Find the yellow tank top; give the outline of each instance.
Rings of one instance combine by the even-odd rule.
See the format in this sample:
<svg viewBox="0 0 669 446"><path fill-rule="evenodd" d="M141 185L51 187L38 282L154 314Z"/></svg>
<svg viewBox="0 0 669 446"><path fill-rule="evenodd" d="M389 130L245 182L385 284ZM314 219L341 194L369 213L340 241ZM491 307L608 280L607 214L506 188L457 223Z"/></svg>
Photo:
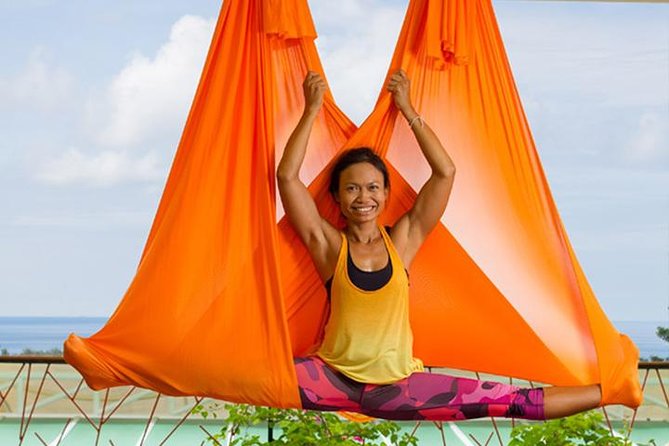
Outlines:
<svg viewBox="0 0 669 446"><path fill-rule="evenodd" d="M409 321L409 285L404 266L387 233L383 227L379 227L392 264L392 274L390 280L380 289L373 291L362 290L354 285L348 276L347 265L348 242L344 234L331 286L331 309L322 344L316 354L332 367L358 382L384 384L395 382L423 369L422 361L412 356L413 336Z"/></svg>

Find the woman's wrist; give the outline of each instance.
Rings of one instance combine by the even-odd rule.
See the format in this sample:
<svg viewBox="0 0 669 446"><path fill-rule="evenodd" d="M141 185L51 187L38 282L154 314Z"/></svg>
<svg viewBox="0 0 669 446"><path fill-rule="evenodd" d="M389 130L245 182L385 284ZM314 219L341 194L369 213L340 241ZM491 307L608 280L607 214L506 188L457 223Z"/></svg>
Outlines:
<svg viewBox="0 0 669 446"><path fill-rule="evenodd" d="M408 107L404 107L400 110L407 122L409 122L417 116L420 116L412 106L406 106Z"/></svg>
<svg viewBox="0 0 669 446"><path fill-rule="evenodd" d="M304 119L315 119L319 113L321 108L320 106L318 107L305 107L305 108L302 115Z"/></svg>
<svg viewBox="0 0 669 446"><path fill-rule="evenodd" d="M424 122L422 117L420 115L416 114L412 119L408 121L408 123L409 127L413 130L418 127L422 128L424 126Z"/></svg>
<svg viewBox="0 0 669 446"><path fill-rule="evenodd" d="M412 106L408 106L400 110L406 120L409 126L412 130L416 127L423 127L424 123L422 118L416 110Z"/></svg>

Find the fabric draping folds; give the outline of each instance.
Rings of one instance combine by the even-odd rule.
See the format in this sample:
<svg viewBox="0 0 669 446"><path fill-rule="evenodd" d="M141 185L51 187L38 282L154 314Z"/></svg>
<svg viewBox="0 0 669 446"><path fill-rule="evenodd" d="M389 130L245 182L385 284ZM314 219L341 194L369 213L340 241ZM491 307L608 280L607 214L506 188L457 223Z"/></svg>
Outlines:
<svg viewBox="0 0 669 446"><path fill-rule="evenodd" d="M274 167L303 107L301 84L307 69L323 72L313 40L316 35L306 0L231 0L224 3L192 108L136 275L114 314L99 332L86 339L71 335L65 343L65 359L79 370L93 390L129 383L173 395L204 395L228 400L281 407L300 407L292 357L309 354L320 341L328 310L325 291L306 251L286 220L276 199ZM550 193L512 77L490 0L411 0L388 72L403 68L411 78L413 103L444 143L458 171L448 209L411 266L411 320L414 333L414 354L427 364L506 375L559 385L602 384L604 402L638 406L642 400L636 369L639 352L626 335L618 333L603 313L578 263ZM369 145L388 160L391 174L391 198L381 223L391 224L410 207L430 171L406 123L398 117L388 93L383 90L371 114L358 129L337 107L329 93L310 139L302 174L324 217L341 227L338 209L327 193L327 179L333 157L346 148Z"/></svg>

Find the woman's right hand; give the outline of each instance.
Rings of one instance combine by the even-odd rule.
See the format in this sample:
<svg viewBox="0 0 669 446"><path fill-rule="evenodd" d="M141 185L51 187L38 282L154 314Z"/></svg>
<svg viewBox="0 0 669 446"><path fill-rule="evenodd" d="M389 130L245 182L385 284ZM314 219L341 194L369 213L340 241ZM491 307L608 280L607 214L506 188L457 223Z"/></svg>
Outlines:
<svg viewBox="0 0 669 446"><path fill-rule="evenodd" d="M323 103L323 97L327 87L325 82L319 74L310 70L307 74L303 83L303 87L305 100L305 113L317 113L320 109Z"/></svg>

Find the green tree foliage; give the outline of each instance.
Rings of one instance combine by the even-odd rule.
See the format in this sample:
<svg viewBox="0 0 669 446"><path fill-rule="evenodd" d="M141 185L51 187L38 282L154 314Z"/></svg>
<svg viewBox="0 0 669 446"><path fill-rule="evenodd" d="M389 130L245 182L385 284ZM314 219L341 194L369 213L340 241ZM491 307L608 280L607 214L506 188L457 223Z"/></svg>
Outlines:
<svg viewBox="0 0 669 446"><path fill-rule="evenodd" d="M511 439L509 446L531 445L536 446L566 446L577 445L600 446L630 446L634 444L630 440L618 435L612 435L609 429L604 423L603 415L596 411L590 411L567 417L548 421L544 423L539 423L516 425L511 432ZM649 444L656 445L652 439Z"/></svg>
<svg viewBox="0 0 669 446"><path fill-rule="evenodd" d="M667 342L669 342L669 327L657 327L656 335L661 339Z"/></svg>
<svg viewBox="0 0 669 446"><path fill-rule="evenodd" d="M25 355L48 356L63 356L63 351L59 348L54 348L47 350L36 350L28 348L24 348L21 353L21 355Z"/></svg>
<svg viewBox="0 0 669 446"><path fill-rule="evenodd" d="M36 350L29 348L24 348L19 355L44 356L63 356L63 351L59 348L54 348L47 350ZM7 348L0 348L0 356L13 356L8 350Z"/></svg>
<svg viewBox="0 0 669 446"><path fill-rule="evenodd" d="M221 430L214 436L219 443L228 446L253 446L271 444L260 439L259 435L253 435L248 432L248 426L269 425L276 427L273 445L305 446L310 445L331 446L376 446L387 445L387 441L396 446L417 446L418 439L407 433L400 432L400 426L396 423L378 420L360 423L348 421L333 413L290 409L279 409L246 405L236 405L226 404L223 408L228 414ZM217 406L206 407L199 405L192 411L206 418L216 416Z"/></svg>

